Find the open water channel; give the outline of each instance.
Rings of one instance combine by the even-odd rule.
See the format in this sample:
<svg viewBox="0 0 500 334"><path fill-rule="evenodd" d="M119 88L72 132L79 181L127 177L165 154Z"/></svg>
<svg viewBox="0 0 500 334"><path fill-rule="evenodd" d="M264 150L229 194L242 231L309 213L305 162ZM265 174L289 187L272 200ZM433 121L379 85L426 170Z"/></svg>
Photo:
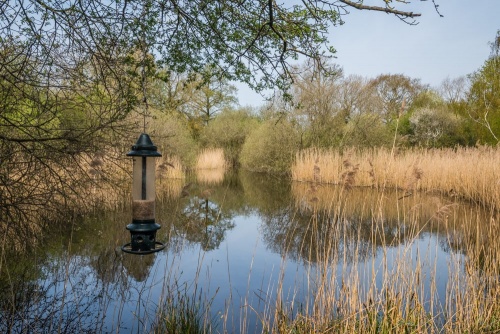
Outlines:
<svg viewBox="0 0 500 334"><path fill-rule="evenodd" d="M131 209L126 206L111 212L100 212L68 222L68 230L54 234L35 251L24 256L6 253L1 287L0 331L56 333L149 333L161 321L160 310L172 311L168 306L194 303L202 321L210 322L213 332L244 333L260 333L267 318L271 320L278 303L291 313L308 311L316 301L320 277L328 277L333 298L342 297L343 281L356 276L359 298L384 280L383 276L392 270L421 270L422 292L434 300L425 307L444 307L450 278L465 274L462 267L452 265L466 259L467 254L462 246L464 226L477 219L485 219L477 208L432 194L405 194L395 191L382 192L372 189L343 189L333 186L292 183L288 180L241 172L237 174L197 176L186 186L187 181L157 180L156 220L162 226L156 238L168 244L164 250L155 254L139 256L122 253L119 247L129 241L129 232L124 229L131 219Z"/></svg>

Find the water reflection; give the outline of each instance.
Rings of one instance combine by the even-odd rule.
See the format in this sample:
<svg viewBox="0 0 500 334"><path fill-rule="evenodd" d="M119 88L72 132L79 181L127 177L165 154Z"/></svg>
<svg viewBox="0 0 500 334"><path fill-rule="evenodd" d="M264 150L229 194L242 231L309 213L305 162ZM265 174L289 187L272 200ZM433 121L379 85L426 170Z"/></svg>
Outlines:
<svg viewBox="0 0 500 334"><path fill-rule="evenodd" d="M199 243L204 251L209 251L218 248L224 238L226 232L235 226L232 220L232 216L226 212L223 212L217 204L208 199L211 190L205 190L200 197L195 196L190 198L178 216L177 221L173 223L173 227L177 235L182 235L188 242Z"/></svg>
<svg viewBox="0 0 500 334"><path fill-rule="evenodd" d="M225 177L226 171L224 168L216 168L214 169L198 169L195 171L196 175L197 182L200 184L218 184L222 183Z"/></svg>
<svg viewBox="0 0 500 334"><path fill-rule="evenodd" d="M269 249L297 261L315 262L326 257L344 257L349 261L354 258L362 260L374 255L379 247L384 246L396 247L409 241L426 232L441 234L447 233L449 222L463 226L466 220L462 221L464 206L460 206L456 203L449 203L440 197L421 194L402 198L398 192L390 190L381 191L365 188L354 188L347 191L339 187L301 183L293 183L291 187L292 203L268 200L266 206L273 202L274 208L261 210L260 214L264 223L262 233ZM443 243L443 249L448 250L447 246ZM330 253L326 254L327 249Z"/></svg>
<svg viewBox="0 0 500 334"><path fill-rule="evenodd" d="M130 220L130 208L99 214L74 223L69 231L56 231L43 248L21 258L3 253L0 268L0 332L22 332L27 325L35 331L64 328L64 332L147 332L158 323L157 310L169 297L164 294L175 286L184 286L184 293L194 293L201 288L211 301L214 314L224 314L221 326L230 333L256 327L262 312L269 312L270 305L263 299L276 300L271 288L280 276L282 288L288 287L294 296L304 296L307 292L296 293L298 288L315 275L308 268L328 264L329 276L348 266L389 261L388 252L406 251L422 244L431 250L435 241L441 251L432 253L438 260L446 263L448 254L472 254L481 260L488 248L498 249L498 215L482 211L469 205L430 194L403 196L397 191L352 188L348 190L337 187L300 183L291 183L286 180L241 172L203 179L197 175L194 181L162 180L157 208L157 220L161 227L157 238L167 244L164 252L143 256L120 253L119 247L130 238L125 226ZM478 268L491 264L480 260L473 263ZM446 292L446 276L442 289ZM283 265L284 260L293 265Z"/></svg>

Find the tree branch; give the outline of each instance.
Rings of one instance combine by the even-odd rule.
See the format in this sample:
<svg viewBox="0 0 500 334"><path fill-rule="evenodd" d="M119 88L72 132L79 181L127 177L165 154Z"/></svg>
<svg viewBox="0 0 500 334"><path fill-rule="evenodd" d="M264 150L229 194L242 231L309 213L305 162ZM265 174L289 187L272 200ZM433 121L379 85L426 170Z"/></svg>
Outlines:
<svg viewBox="0 0 500 334"><path fill-rule="evenodd" d="M338 1L347 5L355 8L361 10L368 10L384 12L390 14L394 14L400 16L412 18L421 16L421 14L419 13L410 12L397 10L393 8L387 7L371 6L367 5L363 5L362 3L350 1L351 0L340 0Z"/></svg>

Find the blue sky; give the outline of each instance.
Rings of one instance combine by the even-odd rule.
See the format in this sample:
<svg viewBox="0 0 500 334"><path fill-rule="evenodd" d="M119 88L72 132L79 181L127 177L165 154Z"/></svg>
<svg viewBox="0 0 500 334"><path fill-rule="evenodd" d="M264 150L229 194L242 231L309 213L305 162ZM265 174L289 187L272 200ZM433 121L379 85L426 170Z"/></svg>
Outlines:
<svg viewBox="0 0 500 334"><path fill-rule="evenodd" d="M480 68L490 53L490 47L488 43L492 41L500 27L500 0L435 0L443 17L437 14L431 0L423 1L415 0L412 5L400 6L401 9L422 13L421 17L417 18L418 25L411 26L404 23L397 18L383 13L352 9L349 15L344 16L345 25L330 28L330 44L337 50L335 62L343 67L345 75L355 74L370 78L375 77L380 74L403 74L413 78L420 78L422 83L437 87L447 77L454 78L472 73ZM243 85L238 84L240 105L258 106L263 104L263 98ZM365 0L365 4L378 4L381 0Z"/></svg>

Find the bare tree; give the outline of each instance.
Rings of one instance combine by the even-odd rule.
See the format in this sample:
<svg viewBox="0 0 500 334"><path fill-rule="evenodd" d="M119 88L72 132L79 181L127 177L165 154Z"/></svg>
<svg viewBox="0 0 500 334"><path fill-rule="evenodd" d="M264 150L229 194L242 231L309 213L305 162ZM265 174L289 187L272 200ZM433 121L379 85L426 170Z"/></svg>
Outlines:
<svg viewBox="0 0 500 334"><path fill-rule="evenodd" d="M369 85L371 89L373 89L380 102L380 110L377 111L382 117L385 123L389 123L393 120L397 118L401 110L401 105L410 105L415 97L427 87L421 84L419 79L413 79L400 74L394 75L388 74L390 75L381 75L370 81Z"/></svg>
<svg viewBox="0 0 500 334"><path fill-rule="evenodd" d="M463 76L456 78L446 78L441 84L439 91L445 100L451 103L456 103L465 100L467 91L469 88L469 82L467 77Z"/></svg>
<svg viewBox="0 0 500 334"><path fill-rule="evenodd" d="M342 69L338 65L334 64L329 65L329 71L326 75L316 67L306 62L301 68L295 79L293 90L296 108L294 112L298 121L300 122L307 138L307 145L321 146L330 145L335 141L336 134L334 128L337 128L337 135L339 129L346 121L346 115L342 114L338 93L338 87L343 75Z"/></svg>

